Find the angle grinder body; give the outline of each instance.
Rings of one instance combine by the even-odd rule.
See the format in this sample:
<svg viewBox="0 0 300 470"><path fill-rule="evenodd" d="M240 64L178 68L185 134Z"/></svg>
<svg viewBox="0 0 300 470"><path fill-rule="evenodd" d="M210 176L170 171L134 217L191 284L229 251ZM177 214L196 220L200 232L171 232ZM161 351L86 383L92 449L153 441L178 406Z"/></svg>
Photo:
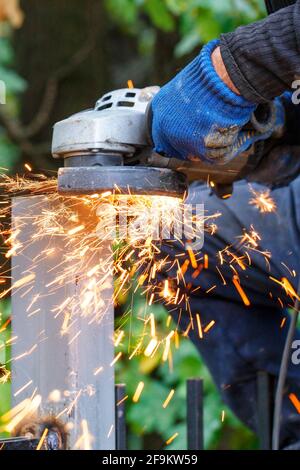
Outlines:
<svg viewBox="0 0 300 470"><path fill-rule="evenodd" d="M94 194L113 190L122 193L157 195L183 197L192 181L202 181L208 183L219 196L224 197L232 192L232 186L235 181L242 179L254 169L261 156L258 146L252 146L228 163L222 164L218 162L211 164L201 160L193 161L181 160L160 155L154 152L151 137L151 100L160 87L149 87L144 89L128 88L113 91L102 96L96 103L94 109L82 111L56 123L54 127L52 143L52 154L54 158L64 158L64 167L58 170L58 193L65 195ZM253 115L251 126L261 125ZM267 111L272 118L272 107Z"/></svg>

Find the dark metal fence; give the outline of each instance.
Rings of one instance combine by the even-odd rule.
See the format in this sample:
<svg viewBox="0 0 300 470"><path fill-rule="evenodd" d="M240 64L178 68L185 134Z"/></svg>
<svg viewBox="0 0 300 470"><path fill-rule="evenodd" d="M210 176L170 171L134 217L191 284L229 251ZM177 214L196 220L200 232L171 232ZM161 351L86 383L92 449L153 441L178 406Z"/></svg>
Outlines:
<svg viewBox="0 0 300 470"><path fill-rule="evenodd" d="M189 451L204 450L204 435L205 431L204 427L203 414L205 404L203 379L195 378L187 380L187 398L186 402L187 432L187 447ZM271 449L272 420L274 401L274 379L265 372L258 372L257 377L257 415L259 446L261 450L266 450ZM124 383L115 385L115 405L116 427L116 450L127 450L126 411L126 392ZM38 440L31 440L24 437L16 437L18 438L0 439L0 449L5 450L33 450L38 444Z"/></svg>

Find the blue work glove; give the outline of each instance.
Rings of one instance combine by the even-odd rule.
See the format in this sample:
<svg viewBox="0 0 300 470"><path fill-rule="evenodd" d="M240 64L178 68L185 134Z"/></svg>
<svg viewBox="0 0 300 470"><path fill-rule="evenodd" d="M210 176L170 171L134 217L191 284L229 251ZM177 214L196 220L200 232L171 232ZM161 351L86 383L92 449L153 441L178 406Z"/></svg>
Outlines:
<svg viewBox="0 0 300 470"><path fill-rule="evenodd" d="M152 136L155 151L166 156L187 160L203 160L211 162L225 163L247 149L255 142L266 139L273 133L275 127L281 126L284 121L284 112L279 100L275 101L273 121L263 129L255 130L243 129L250 119L257 106L230 90L217 74L212 63L211 54L220 42L216 39L203 47L200 54L186 67L159 91L152 101Z"/></svg>

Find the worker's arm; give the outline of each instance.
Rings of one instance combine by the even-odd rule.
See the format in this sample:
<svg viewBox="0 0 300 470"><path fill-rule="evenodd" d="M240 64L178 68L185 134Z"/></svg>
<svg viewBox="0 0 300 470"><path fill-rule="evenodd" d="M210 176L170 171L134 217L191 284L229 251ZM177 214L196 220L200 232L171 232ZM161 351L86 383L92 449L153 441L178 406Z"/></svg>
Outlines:
<svg viewBox="0 0 300 470"><path fill-rule="evenodd" d="M159 153L171 157L189 160L205 160L212 163L226 163L247 149L254 143L260 140L264 140L271 136L274 130L282 126L285 117L279 100L275 100L277 112L273 119L267 119L263 130L246 131L244 127L249 121L258 104L243 97L221 74L219 68L215 68L212 57L221 43L216 39L203 47L199 55L168 83L159 92L152 101L152 135L155 150Z"/></svg>
<svg viewBox="0 0 300 470"><path fill-rule="evenodd" d="M232 33L222 35L220 41L220 49L215 51L213 59L219 68L225 72L225 80L229 79L234 88L245 98L254 103L260 103L270 100L291 88L293 81L300 78L300 0L296 0L295 4L282 9L263 20L249 25L240 27Z"/></svg>

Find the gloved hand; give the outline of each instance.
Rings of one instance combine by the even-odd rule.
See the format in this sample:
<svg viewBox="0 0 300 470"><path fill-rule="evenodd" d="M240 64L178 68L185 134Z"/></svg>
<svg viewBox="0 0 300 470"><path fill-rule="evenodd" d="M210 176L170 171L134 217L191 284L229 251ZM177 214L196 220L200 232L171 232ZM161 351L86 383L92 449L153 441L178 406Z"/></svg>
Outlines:
<svg viewBox="0 0 300 470"><path fill-rule="evenodd" d="M256 141L268 139L276 127L282 126L284 121L284 112L279 100L275 101L274 114L270 123L257 130L242 129L250 120L250 119L257 106L230 90L228 86L223 82L214 69L211 59L212 52L219 43L216 39L203 47L202 51L194 60L159 91L152 101L152 136L156 152L167 156L187 160L205 160L211 162L225 163L247 149Z"/></svg>

